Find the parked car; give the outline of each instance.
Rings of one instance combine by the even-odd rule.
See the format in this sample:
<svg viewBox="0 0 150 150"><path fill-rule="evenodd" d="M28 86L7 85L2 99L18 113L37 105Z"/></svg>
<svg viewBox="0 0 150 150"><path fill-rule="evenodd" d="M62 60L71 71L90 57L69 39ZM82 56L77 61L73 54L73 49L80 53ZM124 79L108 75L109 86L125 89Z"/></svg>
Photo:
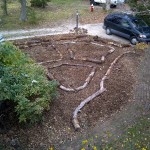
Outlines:
<svg viewBox="0 0 150 150"><path fill-rule="evenodd" d="M2 34L0 34L0 43L4 41L4 38Z"/></svg>
<svg viewBox="0 0 150 150"><path fill-rule="evenodd" d="M124 3L124 0L110 0L110 7L114 7L118 5L116 4L123 3ZM106 0L92 0L95 2L93 3L102 4L106 4Z"/></svg>
<svg viewBox="0 0 150 150"><path fill-rule="evenodd" d="M106 34L108 35L113 34L123 37L129 40L130 40L131 44L135 44L134 45L139 42L146 42L146 43L150 42L150 26L149 26L141 19L134 16L130 14L122 13L114 13L107 15L104 20L103 28L106 30Z"/></svg>

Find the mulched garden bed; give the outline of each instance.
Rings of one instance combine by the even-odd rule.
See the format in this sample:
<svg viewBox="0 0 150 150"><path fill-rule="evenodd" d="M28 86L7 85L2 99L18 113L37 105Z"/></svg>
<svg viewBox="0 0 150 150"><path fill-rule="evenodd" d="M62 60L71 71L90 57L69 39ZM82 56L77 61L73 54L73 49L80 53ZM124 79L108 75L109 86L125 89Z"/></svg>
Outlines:
<svg viewBox="0 0 150 150"><path fill-rule="evenodd" d="M78 119L80 123L81 128L79 132L76 132L73 126L72 121L73 112L80 103L99 89L99 85L102 78L105 74L113 60L125 52L129 51L134 52L134 48L129 45L121 45L118 43L96 37L84 35L67 34L69 35L61 35L42 37L15 41L14 44L26 53L38 63L44 66L49 73L62 85L67 88L74 89L83 85L91 72L92 68L96 68L94 76L90 80L87 86L81 90L70 91L65 91L58 87L58 97L50 105L50 110L45 113L41 122L36 124L33 126L22 126L17 124L12 126L7 132L1 134L0 137L3 143L7 144L8 149L13 147L12 141L14 140L16 145L22 149L35 149L39 150L41 149L45 150L54 145L56 148L61 150L60 145L67 140L71 140L77 136L92 129L100 119L109 118L114 113L118 111L126 105L131 97L135 78L134 67L136 67L139 61L140 55L136 53L130 53L123 56L118 61L113 67L110 74L104 84L107 91L104 92L99 96L95 98L87 104L85 106L78 115ZM102 56L105 56L111 48L115 51L109 54L102 63L95 63L94 60L101 60ZM73 55L74 59L70 56Z"/></svg>

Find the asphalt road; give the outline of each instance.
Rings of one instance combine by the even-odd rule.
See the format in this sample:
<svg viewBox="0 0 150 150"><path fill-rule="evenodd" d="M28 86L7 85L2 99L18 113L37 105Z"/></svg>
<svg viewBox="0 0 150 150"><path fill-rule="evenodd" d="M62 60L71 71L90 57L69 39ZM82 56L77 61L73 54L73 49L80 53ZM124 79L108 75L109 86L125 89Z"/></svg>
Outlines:
<svg viewBox="0 0 150 150"><path fill-rule="evenodd" d="M0 34L4 35L5 40L10 41L8 40L13 40L29 38L42 36L51 35L62 34L66 34L70 32L75 26L76 25L71 24L67 24L65 25L60 25L59 27L51 28L44 28L38 29L40 28L34 29L24 30L20 30L4 31L0 32ZM107 39L111 39L115 41L117 41L121 43L125 43L126 44L130 42L122 38L118 37L114 35L106 35L105 30L102 28L103 24L104 23L99 23L97 24L92 24L80 25L79 23L79 28L84 28L88 30L88 34L91 35L96 36L96 35L103 38Z"/></svg>

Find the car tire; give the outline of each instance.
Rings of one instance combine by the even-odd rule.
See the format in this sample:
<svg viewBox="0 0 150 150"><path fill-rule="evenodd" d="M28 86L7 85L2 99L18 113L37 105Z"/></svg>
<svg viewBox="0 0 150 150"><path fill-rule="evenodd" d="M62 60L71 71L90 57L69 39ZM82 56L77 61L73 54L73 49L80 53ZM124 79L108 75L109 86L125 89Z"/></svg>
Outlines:
<svg viewBox="0 0 150 150"><path fill-rule="evenodd" d="M139 42L138 41L136 37L131 37L130 39L130 43L134 45L135 45Z"/></svg>
<svg viewBox="0 0 150 150"><path fill-rule="evenodd" d="M106 33L107 35L111 35L112 34L111 29L107 27L106 29Z"/></svg>

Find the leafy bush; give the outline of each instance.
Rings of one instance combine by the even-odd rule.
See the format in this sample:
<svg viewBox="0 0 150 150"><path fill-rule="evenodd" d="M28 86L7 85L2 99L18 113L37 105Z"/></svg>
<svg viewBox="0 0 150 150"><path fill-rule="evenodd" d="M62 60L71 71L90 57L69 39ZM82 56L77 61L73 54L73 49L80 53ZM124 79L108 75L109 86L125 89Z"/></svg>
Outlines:
<svg viewBox="0 0 150 150"><path fill-rule="evenodd" d="M16 111L19 118L19 122L24 122L29 121L32 123L37 122L42 115L42 114L45 109L49 109L49 103L56 95L56 87L57 83L54 81L48 81L45 76L45 71L43 67L34 63L34 61L32 60L22 52L13 45L9 43L2 43L4 44L0 44L0 96L0 101L13 101L15 105L15 111Z"/></svg>
<svg viewBox="0 0 150 150"><path fill-rule="evenodd" d="M30 7L27 7L27 17L30 24L37 24L39 20L37 17L37 15L34 9Z"/></svg>
<svg viewBox="0 0 150 150"><path fill-rule="evenodd" d="M150 10L150 0L141 1L140 3L140 0L137 4L137 0L128 0L128 4L130 5L131 9L135 10L139 13L136 14L136 16L142 19L149 25L150 25L150 14L148 10Z"/></svg>
<svg viewBox="0 0 150 150"><path fill-rule="evenodd" d="M32 7L39 7L46 8L44 7L48 4L46 3L51 1L49 0L31 0L30 2Z"/></svg>
<svg viewBox="0 0 150 150"><path fill-rule="evenodd" d="M136 15L138 17L142 19L149 25L150 25L150 12L146 12L144 13L140 13ZM149 1L147 6L146 4L146 8L144 3L139 3L136 8L137 8L138 13L139 12L142 11L146 11L147 9L150 10L150 0L147 0Z"/></svg>

